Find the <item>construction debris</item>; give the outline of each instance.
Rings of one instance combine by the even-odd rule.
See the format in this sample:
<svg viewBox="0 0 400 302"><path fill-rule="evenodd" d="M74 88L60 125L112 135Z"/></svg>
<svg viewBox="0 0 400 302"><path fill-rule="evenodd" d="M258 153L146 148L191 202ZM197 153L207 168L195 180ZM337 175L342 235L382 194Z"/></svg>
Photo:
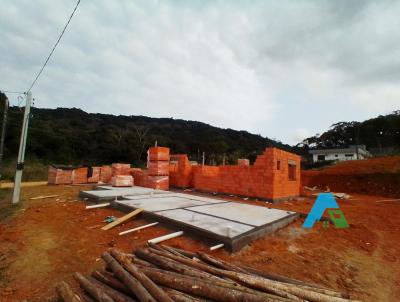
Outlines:
<svg viewBox="0 0 400 302"><path fill-rule="evenodd" d="M148 240L149 245L150 244L154 244L174 238L178 237L179 236L183 235L183 231L180 231L176 232L159 237Z"/></svg>
<svg viewBox="0 0 400 302"><path fill-rule="evenodd" d="M118 225L135 216L143 211L143 209L139 209L141 208L137 209L124 216L119 218L113 222L110 223L103 227L102 226L102 230L108 230Z"/></svg>
<svg viewBox="0 0 400 302"><path fill-rule="evenodd" d="M334 196L340 199L346 199L344 200L350 199L350 195L345 193L333 193Z"/></svg>
<svg viewBox="0 0 400 302"><path fill-rule="evenodd" d="M218 244L216 245L215 245L211 247L210 246L210 251L216 250L220 248L224 247L224 244Z"/></svg>
<svg viewBox="0 0 400 302"><path fill-rule="evenodd" d="M303 188L310 191L314 191L318 190L317 186L312 187L304 186Z"/></svg>
<svg viewBox="0 0 400 302"><path fill-rule="evenodd" d="M105 222L110 223L116 220L117 218L114 216L108 216L102 221Z"/></svg>
<svg viewBox="0 0 400 302"><path fill-rule="evenodd" d="M153 223L147 224L142 226L127 230L119 233L120 236L123 235L136 231L150 227L159 224L159 222L155 222Z"/></svg>
<svg viewBox="0 0 400 302"><path fill-rule="evenodd" d="M73 293L70 286L63 282L56 290L60 299L66 302L80 301L74 297L82 297L86 293L97 301L112 301L123 302L142 301L150 302L160 301L164 302L181 301L189 302L212 301L230 301L235 302L244 301L253 302L284 301L347 302L352 301L347 294L334 290L277 275L272 275L247 267L234 265L215 258L205 253L194 253L166 246L156 246L136 249L134 254L125 254L115 249L111 249L102 255L108 271L94 271L89 278L77 273L73 275L82 288L81 292Z"/></svg>
<svg viewBox="0 0 400 302"><path fill-rule="evenodd" d="M89 209L100 208L110 206L110 203L100 203L102 204L97 204L88 206L87 205L85 209Z"/></svg>

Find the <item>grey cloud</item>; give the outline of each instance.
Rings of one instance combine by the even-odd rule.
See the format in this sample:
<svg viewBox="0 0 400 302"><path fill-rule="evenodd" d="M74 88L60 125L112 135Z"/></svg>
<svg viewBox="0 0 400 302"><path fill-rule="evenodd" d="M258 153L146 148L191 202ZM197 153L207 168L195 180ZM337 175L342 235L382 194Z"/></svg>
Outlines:
<svg viewBox="0 0 400 302"><path fill-rule="evenodd" d="M399 80L399 58L400 40L399 25L400 2L380 1L281 1L277 2L255 1L84 1L78 10L57 50L34 90L38 105L42 107L73 106L94 112L172 117L204 121L219 126L247 130L291 142L303 133L319 132L337 120L365 118L397 108L400 95ZM0 89L26 89L37 72L75 4L70 1L9 1L3 1L0 13L0 67ZM330 118L308 123L316 114L323 114L329 106ZM348 116L340 109L344 106L357 113ZM376 98L387 100L377 108ZM298 110L309 108L300 115Z"/></svg>

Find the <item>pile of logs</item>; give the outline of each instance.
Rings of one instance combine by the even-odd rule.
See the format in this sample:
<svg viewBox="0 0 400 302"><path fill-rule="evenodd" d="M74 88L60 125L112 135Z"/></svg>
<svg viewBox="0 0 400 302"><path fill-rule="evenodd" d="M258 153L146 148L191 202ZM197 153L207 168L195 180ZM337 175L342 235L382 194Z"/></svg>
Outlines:
<svg viewBox="0 0 400 302"><path fill-rule="evenodd" d="M123 253L115 249L111 249L103 254L102 258L106 264L105 271L95 270L91 276L86 277L79 273L75 273L74 277L83 290L75 293L67 283L63 282L57 286L56 290L61 300L68 302L96 301L107 302L131 302L135 301L148 302L170 302L174 301L183 302L228 301L236 302L301 301L335 302L354 301L349 299L348 295L329 289L280 276L269 274L249 267L234 265L218 259L204 253L194 253L167 246L150 244L148 248L140 248L135 250L133 254Z"/></svg>

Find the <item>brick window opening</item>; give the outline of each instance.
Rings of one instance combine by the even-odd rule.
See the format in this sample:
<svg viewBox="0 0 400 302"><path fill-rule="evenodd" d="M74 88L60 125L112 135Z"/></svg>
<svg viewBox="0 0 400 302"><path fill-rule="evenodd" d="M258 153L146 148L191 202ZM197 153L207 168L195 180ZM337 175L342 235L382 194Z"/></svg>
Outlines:
<svg viewBox="0 0 400 302"><path fill-rule="evenodd" d="M280 170L280 161L278 159L277 164L277 170Z"/></svg>
<svg viewBox="0 0 400 302"><path fill-rule="evenodd" d="M292 164L288 164L288 176L289 180L296 180L296 165Z"/></svg>

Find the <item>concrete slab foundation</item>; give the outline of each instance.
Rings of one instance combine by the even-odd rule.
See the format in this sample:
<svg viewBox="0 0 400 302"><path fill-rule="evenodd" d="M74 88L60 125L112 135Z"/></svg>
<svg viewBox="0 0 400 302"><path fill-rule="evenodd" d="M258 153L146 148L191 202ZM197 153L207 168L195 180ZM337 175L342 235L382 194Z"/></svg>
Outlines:
<svg viewBox="0 0 400 302"><path fill-rule="evenodd" d="M100 201L109 200L113 200L117 198L120 198L124 196L145 195L151 196L155 194L173 194L169 191L157 190L137 186L131 187L120 187L102 186L98 186L96 190L85 191L81 191L79 196L85 198L89 198Z"/></svg>
<svg viewBox="0 0 400 302"><path fill-rule="evenodd" d="M250 242L287 225L299 217L298 213L227 201L218 199L151 189L139 187L133 187L127 189L107 187L107 189L81 192L81 196L90 197L100 200L111 197L111 205L116 208L125 212L130 212L137 208L145 209L141 214L145 218L155 221L164 223L188 234L192 234L215 241L217 243L223 243L228 250L234 252L239 250ZM121 200L114 200L116 196L120 196Z"/></svg>

